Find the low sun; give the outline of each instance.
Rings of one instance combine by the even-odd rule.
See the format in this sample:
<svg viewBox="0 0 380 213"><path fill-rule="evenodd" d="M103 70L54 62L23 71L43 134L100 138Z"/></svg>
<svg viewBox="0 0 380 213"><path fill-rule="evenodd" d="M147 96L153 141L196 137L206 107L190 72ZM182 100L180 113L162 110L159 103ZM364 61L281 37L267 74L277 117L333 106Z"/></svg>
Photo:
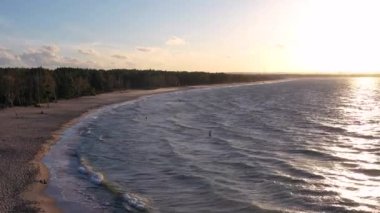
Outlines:
<svg viewBox="0 0 380 213"><path fill-rule="evenodd" d="M376 27L377 20L380 20L380 14L377 9L380 7L380 1L342 1L344 0L328 1L322 0L320 1L310 1L303 17L299 22L295 32L295 41L293 41L294 48L291 53L293 60L299 61L303 69L307 70L324 71L364 72L375 73L380 72L380 61L378 57L380 54L380 28Z"/></svg>

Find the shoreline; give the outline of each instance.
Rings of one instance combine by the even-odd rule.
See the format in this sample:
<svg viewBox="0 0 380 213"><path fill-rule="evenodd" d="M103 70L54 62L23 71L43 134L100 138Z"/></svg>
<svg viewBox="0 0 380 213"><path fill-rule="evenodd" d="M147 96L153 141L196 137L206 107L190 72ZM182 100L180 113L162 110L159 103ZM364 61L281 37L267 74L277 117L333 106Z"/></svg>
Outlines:
<svg viewBox="0 0 380 213"><path fill-rule="evenodd" d="M20 194L20 198L29 202L32 202L34 207L43 212L49 212L58 213L62 212L58 207L54 199L46 194L47 184L40 183L39 180L49 180L49 170L43 162L43 158L50 150L50 148L58 142L63 132L68 128L76 124L83 117L103 107L110 105L126 102L145 96L178 91L182 90L211 88L218 87L223 87L262 84L285 81L284 80L264 81L260 81L247 83L207 85L183 87L165 88L150 90L128 90L105 93L94 96L88 96L65 100L61 100L57 103L51 103L49 109L46 104L42 104L42 108L28 107L20 107L10 108L0 111L0 120L3 114L13 114L16 110L18 115L14 118L14 114L11 119L16 119L22 120L27 115L33 114L33 116L47 116L53 117L44 122L49 123L50 129L44 131L41 129L37 130L39 139L43 135L48 138L40 142L39 148L32 161L27 162L35 166L38 171L34 181L26 187L26 189ZM34 120L33 119L25 121L32 126L34 122L38 122L38 119ZM60 115L59 119L53 119L56 114ZM38 112L43 111L45 112L42 114ZM27 135L29 134L21 133Z"/></svg>
<svg viewBox="0 0 380 213"><path fill-rule="evenodd" d="M31 156L30 160L19 162L20 166L28 166L32 165L36 170L35 180L23 180L28 182L25 188L15 197L9 198L11 203L15 203L17 205L30 205L40 211L57 213L62 211L56 205L54 199L46 195L45 191L48 185L40 183L39 180L49 180L49 171L43 162L43 158L50 149L60 138L62 133L69 127L75 124L84 116L100 108L110 105L124 102L136 99L145 96L182 90L186 88L180 87L173 88L164 88L152 90L128 90L105 93L94 96L87 96L66 100L60 100L56 103L51 103L48 108L46 103L41 105L41 108L31 107L16 107L4 109L0 111L0 118L2 121L0 124L0 146L5 146L4 151L0 148L0 157L2 157L2 150L5 154L8 147L12 151L18 151L20 155L27 156ZM3 207L4 211L13 210L11 205ZM26 142L33 142L33 146L29 151ZM18 157L13 155L13 161ZM21 179L26 178L23 173ZM22 210L27 207L21 206ZM15 207L20 209L20 206ZM4 203L9 202L5 200ZM17 175L16 171L13 172Z"/></svg>
<svg viewBox="0 0 380 213"><path fill-rule="evenodd" d="M71 127L77 123L84 117L89 114L101 108L110 105L117 103L105 103L105 104L95 108L86 110L79 116L68 121L60 126L58 130L52 132L51 135L52 138L42 145L41 149L32 162L38 169L38 173L35 180L48 180L47 184L42 184L38 182L33 183L20 195L22 199L36 203L37 209L43 212L54 213L62 213L63 211L58 207L55 199L47 194L46 191L48 187L50 175L50 171L43 161L44 158L51 148L53 146L60 140L65 130ZM124 101L128 101L140 98L145 95L134 97Z"/></svg>
<svg viewBox="0 0 380 213"><path fill-rule="evenodd" d="M49 174L49 170L43 162L44 156L49 152L51 147L55 145L60 139L64 131L69 128L78 123L81 119L87 115L92 113L104 107L112 105L130 101L146 96L178 91L185 88L176 87L174 88L161 88L153 90L128 90L116 92L106 93L104 95L116 93L122 93L126 92L131 95L121 99L115 102L105 102L100 105L93 108L90 108L80 114L79 116L72 119L62 125L58 130L51 133L52 139L47 142L41 150L42 153L39 153L36 157L36 161L32 163L37 164L39 171L38 176L43 180L48 180L50 176ZM31 184L29 194L26 190L21 196L28 201L37 202L38 208L42 210L42 212L56 213L60 213L64 212L56 205L55 199L46 194L46 190L48 186L48 184L41 185L39 182ZM96 95L95 97L100 95Z"/></svg>

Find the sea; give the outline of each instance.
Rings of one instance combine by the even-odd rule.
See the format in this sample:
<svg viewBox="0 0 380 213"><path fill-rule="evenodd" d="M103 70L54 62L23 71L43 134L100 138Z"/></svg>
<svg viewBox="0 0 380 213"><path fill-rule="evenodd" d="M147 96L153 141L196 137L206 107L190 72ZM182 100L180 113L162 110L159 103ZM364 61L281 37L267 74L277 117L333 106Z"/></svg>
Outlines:
<svg viewBox="0 0 380 213"><path fill-rule="evenodd" d="M64 131L61 138L43 160L51 174L46 193L55 199L58 206L65 212L172 212L179 213L208 212L225 213L266 212L380 212L380 78L362 77L348 78L308 78L248 84L185 89L173 92L142 97L131 101L104 107L82 117L79 122Z"/></svg>

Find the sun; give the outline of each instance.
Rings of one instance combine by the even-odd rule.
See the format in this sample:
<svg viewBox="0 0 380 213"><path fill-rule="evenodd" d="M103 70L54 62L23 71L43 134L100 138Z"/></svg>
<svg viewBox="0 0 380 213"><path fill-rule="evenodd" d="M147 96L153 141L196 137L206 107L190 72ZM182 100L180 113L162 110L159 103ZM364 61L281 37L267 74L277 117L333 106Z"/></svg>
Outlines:
<svg viewBox="0 0 380 213"><path fill-rule="evenodd" d="M316 1L308 1L302 14L302 19L298 20L297 27L294 33L293 49L291 53L292 58L300 63L301 67L306 70L325 71L366 72L375 73L380 71L380 61L377 56L380 55L380 28L376 27L378 19L380 21L380 14L377 10L380 6L380 1L372 1L366 0L362 1L338 0L331 1L320 0Z"/></svg>

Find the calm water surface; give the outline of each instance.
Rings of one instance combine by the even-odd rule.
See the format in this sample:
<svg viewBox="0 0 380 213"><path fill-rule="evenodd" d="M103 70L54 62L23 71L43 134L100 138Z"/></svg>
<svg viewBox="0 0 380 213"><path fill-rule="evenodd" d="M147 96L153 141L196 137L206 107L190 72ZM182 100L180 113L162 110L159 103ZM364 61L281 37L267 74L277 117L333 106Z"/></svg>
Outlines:
<svg viewBox="0 0 380 213"><path fill-rule="evenodd" d="M56 197L60 206L66 211L119 212L145 210L151 212L348 212L380 212L380 78L343 78L339 79L307 79L264 84L190 90L152 96L105 108L86 117L80 123L66 131L62 138L45 159L52 175L48 193Z"/></svg>

